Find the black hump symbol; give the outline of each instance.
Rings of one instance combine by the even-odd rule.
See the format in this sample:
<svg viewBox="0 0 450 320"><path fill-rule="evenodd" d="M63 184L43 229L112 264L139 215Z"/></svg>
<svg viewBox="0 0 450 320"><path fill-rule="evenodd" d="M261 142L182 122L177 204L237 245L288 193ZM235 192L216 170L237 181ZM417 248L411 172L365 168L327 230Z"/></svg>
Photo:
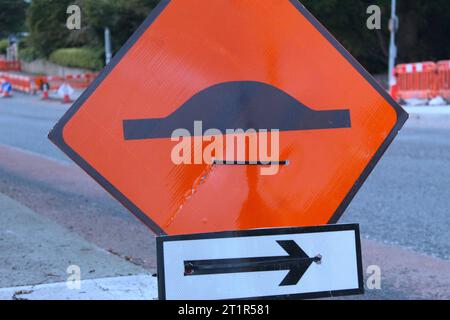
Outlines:
<svg viewBox="0 0 450 320"><path fill-rule="evenodd" d="M162 138L170 138L175 129L192 129L195 121L202 121L202 126L204 130L215 128L225 133L227 129L238 129L273 130L277 129L281 131L351 128L350 110L338 110L316 111L307 107L288 94L270 85L259 82L244 81L242 82L227 82L212 86L196 94L173 113L165 118L125 120L123 122L125 140L136 140Z"/></svg>

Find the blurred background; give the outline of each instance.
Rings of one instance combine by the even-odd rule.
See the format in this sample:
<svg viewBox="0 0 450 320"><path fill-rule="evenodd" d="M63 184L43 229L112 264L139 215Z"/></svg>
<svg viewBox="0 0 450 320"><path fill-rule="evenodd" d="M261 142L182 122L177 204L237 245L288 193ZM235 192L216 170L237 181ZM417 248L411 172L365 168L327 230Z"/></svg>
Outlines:
<svg viewBox="0 0 450 320"><path fill-rule="evenodd" d="M156 271L155 236L47 140L47 134L59 119L90 84L106 64L159 2L154 0L0 0L0 299L84 298L127 299L155 299L155 278L151 276ZM366 287L366 295L353 299L450 299L450 116L449 95L450 43L449 38L450 0L397 0L393 16L392 0L301 0L304 4L397 101L403 103L411 118L350 206L340 222L361 223ZM374 5L380 9L380 28L371 29L366 26L373 12L368 13L368 8ZM80 28L68 29L68 19L76 13L79 7ZM82 281L83 287L68 288L77 279ZM393 79L388 82L390 60Z"/></svg>
<svg viewBox="0 0 450 320"><path fill-rule="evenodd" d="M111 33L112 51L116 53L159 1L153 0L37 0L30 1L11 0L0 0L0 54L5 54L8 43L8 36L12 34L18 37L19 56L21 60L30 61L37 59L45 59L61 65L99 70L104 66L104 29L109 28ZM389 34L388 23L391 13L391 0L305 0L301 1L361 63L369 71L373 74L387 73L389 49ZM405 1L399 0L397 4L397 13L400 21L397 38L398 54L398 63L446 60L450 55L450 46L448 42L448 21L450 21L450 2L445 0L419 0ZM69 30L65 28L67 17L66 11L69 5L78 4L82 9L81 30ZM370 31L365 27L368 16L366 10L371 4L381 7L382 28Z"/></svg>

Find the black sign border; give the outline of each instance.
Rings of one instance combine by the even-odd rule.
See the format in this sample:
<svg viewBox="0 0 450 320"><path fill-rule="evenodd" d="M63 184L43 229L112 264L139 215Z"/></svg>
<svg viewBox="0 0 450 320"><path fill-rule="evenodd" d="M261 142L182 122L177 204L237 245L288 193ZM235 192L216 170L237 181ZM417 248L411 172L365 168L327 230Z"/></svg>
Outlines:
<svg viewBox="0 0 450 320"><path fill-rule="evenodd" d="M156 238L157 254L158 300L166 300L165 279L164 256L164 243L167 242L191 240L200 240L230 238L263 236L311 233L320 233L338 231L355 231L355 243L357 263L358 279L358 283L359 287L355 289L330 291L273 296L250 297L236 300L256 300L301 299L309 299L326 298L364 294L364 284L360 230L358 224L341 224L337 225L329 225L309 227L274 228L219 232L211 233L194 234L170 236L160 236Z"/></svg>
<svg viewBox="0 0 450 320"><path fill-rule="evenodd" d="M172 0L161 0L160 2L145 20L94 81L63 116L48 135L49 139L80 167L124 206L154 232L158 235L162 235L166 234L162 227L149 218L144 212L133 203L84 159L78 154L64 141L63 132L65 126L79 109L126 54L129 50L158 17ZM333 215L328 223L336 223L342 215L365 181L373 170L408 118L408 115L376 81L350 54L302 4L296 0L289 0L305 18L337 49L358 72L387 100L397 113L397 122L381 146L375 154Z"/></svg>

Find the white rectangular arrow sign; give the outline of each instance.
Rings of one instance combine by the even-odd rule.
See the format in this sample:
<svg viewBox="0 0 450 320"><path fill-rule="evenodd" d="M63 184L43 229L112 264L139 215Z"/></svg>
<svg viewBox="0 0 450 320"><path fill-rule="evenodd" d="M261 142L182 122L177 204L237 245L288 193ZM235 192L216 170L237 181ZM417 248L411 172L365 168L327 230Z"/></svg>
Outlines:
<svg viewBox="0 0 450 320"><path fill-rule="evenodd" d="M272 229L264 229L175 236L163 236L157 238L159 299L175 300L243 299L248 298L273 298L277 297L296 298L312 298L359 294L364 292L363 282L359 226L354 225L332 225L316 227Z"/></svg>

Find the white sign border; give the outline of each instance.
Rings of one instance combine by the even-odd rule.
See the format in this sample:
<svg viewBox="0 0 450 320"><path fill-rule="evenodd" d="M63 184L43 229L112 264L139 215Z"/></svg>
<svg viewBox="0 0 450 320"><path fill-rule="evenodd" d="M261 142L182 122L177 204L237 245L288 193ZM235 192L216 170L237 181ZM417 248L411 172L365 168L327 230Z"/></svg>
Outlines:
<svg viewBox="0 0 450 320"><path fill-rule="evenodd" d="M266 299L270 300L283 299L305 299L326 298L351 295L358 295L364 293L364 285L360 233L359 224L337 224L335 225L329 225L306 227L276 228L259 229L236 231L229 231L208 233L168 236L160 236L156 238L157 252L157 265L158 287L158 294L159 300L166 300L165 283L164 256L164 242L173 241L198 240L243 237L250 237L274 235L300 234L305 233L317 233L339 231L355 231L355 244L357 261L358 281L359 287L356 289L330 291L273 296L249 297L236 300L259 300Z"/></svg>

